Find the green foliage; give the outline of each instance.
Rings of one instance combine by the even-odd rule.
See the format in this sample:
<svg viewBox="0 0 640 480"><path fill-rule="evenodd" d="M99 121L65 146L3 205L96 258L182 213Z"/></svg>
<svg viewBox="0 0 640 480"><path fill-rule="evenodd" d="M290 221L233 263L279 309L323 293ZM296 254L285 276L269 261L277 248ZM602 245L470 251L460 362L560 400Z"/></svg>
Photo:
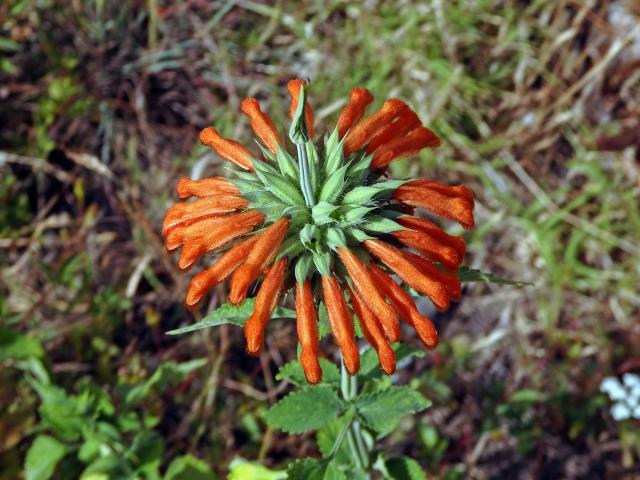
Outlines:
<svg viewBox="0 0 640 480"><path fill-rule="evenodd" d="M39 435L34 441L28 450L25 462L25 480L46 480L51 478L58 462L65 456L68 450L66 446L51 436L43 435Z"/></svg>
<svg viewBox="0 0 640 480"><path fill-rule="evenodd" d="M249 462L243 459L237 458L230 463L230 472L227 480L283 480L288 478L286 472L273 470L267 468L257 463Z"/></svg>
<svg viewBox="0 0 640 480"><path fill-rule="evenodd" d="M429 407L431 403L415 390L410 387L397 387L393 386L376 393L358 398L355 403L359 416L363 419L365 423L375 431L382 434L387 433L393 429L402 416L421 411Z"/></svg>
<svg viewBox="0 0 640 480"><path fill-rule="evenodd" d="M389 459L385 462L385 466L390 479L395 480L426 480L427 478L424 472L418 463L414 459L407 457L397 457Z"/></svg>
<svg viewBox="0 0 640 480"><path fill-rule="evenodd" d="M302 366L299 360L294 360L281 367L276 377L277 380L285 380L297 386L304 386L308 385ZM335 386L339 385L340 379L340 372L338 367L332 362L324 358L320 358L319 362L322 370L322 383Z"/></svg>
<svg viewBox="0 0 640 480"><path fill-rule="evenodd" d="M328 387L308 387L289 394L281 400L265 414L266 421L273 427L278 428L288 433L301 433L318 428L336 417L345 407L344 402L339 399L334 390Z"/></svg>

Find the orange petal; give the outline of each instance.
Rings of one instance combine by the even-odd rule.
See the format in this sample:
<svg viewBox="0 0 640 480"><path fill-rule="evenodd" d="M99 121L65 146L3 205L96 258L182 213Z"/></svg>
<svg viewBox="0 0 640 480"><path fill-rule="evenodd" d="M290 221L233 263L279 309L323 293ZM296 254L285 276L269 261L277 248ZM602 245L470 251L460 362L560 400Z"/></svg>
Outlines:
<svg viewBox="0 0 640 480"><path fill-rule="evenodd" d="M372 153L379 148L391 141L404 136L422 124L418 116L414 111L407 107L407 108L400 113L397 118L396 121L386 126L379 134L372 138L367 149L367 153Z"/></svg>
<svg viewBox="0 0 640 480"><path fill-rule="evenodd" d="M425 208L430 210L437 215L454 220L461 224L466 229L473 228L474 224L473 211L474 203L473 198L473 194L467 187L461 186L448 186L429 181L421 180L406 183L400 187L394 192L393 197L396 199L412 206Z"/></svg>
<svg viewBox="0 0 640 480"><path fill-rule="evenodd" d="M337 126L339 134L339 138L342 139L349 129L351 129L354 124L359 121L364 114L367 106L373 101L374 97L366 88L361 87L357 87L352 89L349 100L345 107L343 109L337 121Z"/></svg>
<svg viewBox="0 0 640 480"><path fill-rule="evenodd" d="M375 315L360 296L349 287L348 290L354 310L360 321L360 325L365 336L377 353L382 370L389 375L394 374L396 367L396 358L395 353L386 340L385 335L379 322Z"/></svg>
<svg viewBox="0 0 640 480"><path fill-rule="evenodd" d="M322 281L323 297L325 305L327 309L330 326L337 343L342 353L345 366L347 370L351 375L355 375L359 369L359 353L355 338L354 326L352 316L345 301L342 290L336 278L332 275L326 276L322 275Z"/></svg>
<svg viewBox="0 0 640 480"><path fill-rule="evenodd" d="M236 305L242 303L246 297L248 288L252 282L256 280L260 273L268 264L277 253L289 226L289 219L283 216L260 233L257 241L247 258L246 262L239 267L233 274L231 280L231 291L229 295L229 301Z"/></svg>
<svg viewBox="0 0 640 480"><path fill-rule="evenodd" d="M375 282L383 293L391 302L400 314L400 318L414 328L421 340L427 348L431 349L436 347L438 343L438 338L437 331L434 324L427 317L420 314L413 300L409 294L389 276L378 267L372 264L371 267L371 272Z"/></svg>
<svg viewBox="0 0 640 480"><path fill-rule="evenodd" d="M241 111L249 117L253 131L263 143L270 150L275 154L277 153L277 144L283 146L283 142L278 133L273 122L269 116L262 111L258 102L255 98L245 98L240 107Z"/></svg>
<svg viewBox="0 0 640 480"><path fill-rule="evenodd" d="M300 79L294 79L289 81L287 86L291 99L289 114L290 118L293 118L298 105L298 100L301 87L306 83ZM308 100L305 104L305 124L310 137L313 139L314 135L314 129L313 112Z"/></svg>
<svg viewBox="0 0 640 480"><path fill-rule="evenodd" d="M200 198L192 202L184 202L173 205L167 212L163 224L163 229L162 233L164 237L173 229L178 226L185 225L190 225L204 218L214 216L217 214L229 213L244 208L248 206L248 202L241 197L228 195L218 195L214 196Z"/></svg>
<svg viewBox="0 0 640 480"><path fill-rule="evenodd" d="M405 252L405 256L420 270L434 280L444 285L447 289L450 298L454 300L459 300L461 296L461 283L456 274L445 272L439 269L431 262L413 253Z"/></svg>
<svg viewBox="0 0 640 480"><path fill-rule="evenodd" d="M239 214L223 217L215 217L203 220L185 227L177 227L168 234L166 241L167 249L171 251L184 244L178 264L179 269L188 269L198 257L207 252L215 250L232 240L251 231L258 225L264 221L265 214L255 211L248 211Z"/></svg>
<svg viewBox="0 0 640 480"><path fill-rule="evenodd" d="M222 157L226 159L246 170L253 171L252 158L251 152L245 147L236 141L222 137L214 127L209 127L202 130L199 136L201 143L212 148Z"/></svg>
<svg viewBox="0 0 640 480"><path fill-rule="evenodd" d="M365 147L372 138L378 134L400 114L405 109L409 107L403 102L396 99L390 99L385 101L381 108L373 114L357 123L347 134L344 146L344 153L346 156Z"/></svg>
<svg viewBox="0 0 640 480"><path fill-rule="evenodd" d="M393 139L381 147L376 151L372 160L370 168L375 169L385 168L393 161L412 156L420 152L423 148L432 147L434 148L440 146L440 140L432 131L424 127L418 127L405 136Z"/></svg>
<svg viewBox="0 0 640 480"><path fill-rule="evenodd" d="M278 302L282 292L287 263L286 257L277 262L268 270L257 294L253 313L247 320L244 328L248 353L252 355L259 355L263 347L265 329Z"/></svg>
<svg viewBox="0 0 640 480"><path fill-rule="evenodd" d="M193 180L187 177L183 177L178 183L176 189L179 198L184 199L192 196L203 197L221 194L238 195L242 192L238 188L227 180L221 177L212 177L199 180Z"/></svg>
<svg viewBox="0 0 640 480"><path fill-rule="evenodd" d="M402 230L390 233L396 238L405 245L418 251L420 255L431 261L438 262L446 268L450 270L457 270L461 264L465 250L464 240L458 237L454 237L447 234L437 226L428 221L411 217L402 217L396 222L413 230ZM426 231L422 228L420 226L426 227Z"/></svg>
<svg viewBox="0 0 640 480"><path fill-rule="evenodd" d="M362 297L366 298L369 306L381 323L387 338L392 342L396 342L399 338L399 329L398 316L392 307L387 303L379 292L370 276L368 269L360 259L353 252L346 248L338 248L337 252L342 262L345 266L357 290Z"/></svg>
<svg viewBox="0 0 640 480"><path fill-rule="evenodd" d="M258 238L257 236L251 236L242 242L229 249L210 267L194 276L190 283L186 297L185 304L189 307L196 305L206 293L226 278L245 260Z"/></svg>
<svg viewBox="0 0 640 480"><path fill-rule="evenodd" d="M297 332L301 347L300 360L304 370L307 381L311 384L316 384L320 382L322 378L322 371L319 362L319 343L318 320L317 310L310 282L308 280L303 283L296 283L296 296L295 301L297 324Z"/></svg>
<svg viewBox="0 0 640 480"><path fill-rule="evenodd" d="M386 243L379 240L366 240L363 244L370 252L378 258L408 284L416 290L423 294L428 296L435 305L440 309L446 309L449 305L449 295L447 286L442 283L435 280L416 266L414 260L406 253Z"/></svg>

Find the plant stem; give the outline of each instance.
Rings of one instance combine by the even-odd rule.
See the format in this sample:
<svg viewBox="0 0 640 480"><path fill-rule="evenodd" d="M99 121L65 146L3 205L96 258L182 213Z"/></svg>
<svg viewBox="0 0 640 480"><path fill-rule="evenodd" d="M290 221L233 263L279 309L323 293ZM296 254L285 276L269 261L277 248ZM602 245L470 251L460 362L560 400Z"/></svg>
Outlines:
<svg viewBox="0 0 640 480"><path fill-rule="evenodd" d="M311 209L314 205L313 191L312 191L309 168L307 152L305 144L296 144L300 176L300 185L307 207Z"/></svg>
<svg viewBox="0 0 640 480"><path fill-rule="evenodd" d="M352 455L356 467L364 470L368 470L370 453L363 438L362 431L359 421L354 419L351 423L346 435ZM350 401L357 396L357 376L349 376L343 362L341 362L341 390L344 400Z"/></svg>

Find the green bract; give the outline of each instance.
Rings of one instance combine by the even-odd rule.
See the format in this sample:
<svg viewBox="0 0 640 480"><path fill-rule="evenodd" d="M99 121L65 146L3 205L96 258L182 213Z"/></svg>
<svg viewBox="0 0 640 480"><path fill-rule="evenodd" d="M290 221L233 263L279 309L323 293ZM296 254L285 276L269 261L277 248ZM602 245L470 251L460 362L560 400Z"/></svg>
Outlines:
<svg viewBox="0 0 640 480"><path fill-rule="evenodd" d="M334 250L340 247L357 247L361 241L405 228L393 221L402 214L390 206L389 197L405 180L388 180L369 168L372 157L364 152L357 152L345 157L337 128L329 135L315 143L309 136L305 123L305 93L302 87L289 132L290 143L286 146L278 146L277 154L262 147L263 160L253 159L255 172L233 171L236 178L231 180L241 191L243 196L249 203L248 208L264 212L268 224L284 216L290 217L290 226L279 257L287 256L290 263L294 262L297 281L305 280L315 268L322 274L330 274L334 261Z"/></svg>

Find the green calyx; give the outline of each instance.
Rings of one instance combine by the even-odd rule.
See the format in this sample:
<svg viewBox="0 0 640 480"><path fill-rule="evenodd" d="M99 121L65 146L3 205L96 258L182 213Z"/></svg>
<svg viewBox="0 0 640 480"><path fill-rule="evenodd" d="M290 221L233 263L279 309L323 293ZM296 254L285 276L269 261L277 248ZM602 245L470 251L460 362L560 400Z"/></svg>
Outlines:
<svg viewBox="0 0 640 480"><path fill-rule="evenodd" d="M305 90L301 88L296 109L289 131L290 149L279 147L276 154L262 147L264 160L253 159L255 172L233 171L236 178L229 180L238 187L249 204L248 208L263 212L266 216L265 224L269 224L284 216L290 217L290 226L278 258L287 257L294 270L297 281L304 281L315 271L327 276L333 270L335 250L341 247L354 247L364 240L404 229L393 220L401 215L390 203L391 194L405 181L384 179L379 173L368 170L372 156L361 150L345 157L343 147L344 140L340 140L337 128L328 136L315 143L310 138L305 122ZM289 154L294 149L297 155Z"/></svg>

